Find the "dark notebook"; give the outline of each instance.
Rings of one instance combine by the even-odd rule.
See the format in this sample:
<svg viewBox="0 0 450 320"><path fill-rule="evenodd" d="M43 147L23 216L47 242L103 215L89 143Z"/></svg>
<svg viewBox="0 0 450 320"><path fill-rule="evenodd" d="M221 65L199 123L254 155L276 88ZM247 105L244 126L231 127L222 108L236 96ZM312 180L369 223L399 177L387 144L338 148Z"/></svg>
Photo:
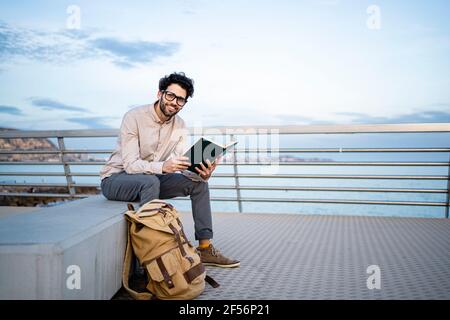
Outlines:
<svg viewBox="0 0 450 320"><path fill-rule="evenodd" d="M185 152L184 156L188 157L191 164L191 166L186 169L198 174L198 172L194 169L197 167L202 170L200 163L202 163L207 167L206 159L210 159L209 160L212 164L219 156L224 155L238 142L234 141L224 146L203 137L201 137L197 142L190 147L188 151Z"/></svg>

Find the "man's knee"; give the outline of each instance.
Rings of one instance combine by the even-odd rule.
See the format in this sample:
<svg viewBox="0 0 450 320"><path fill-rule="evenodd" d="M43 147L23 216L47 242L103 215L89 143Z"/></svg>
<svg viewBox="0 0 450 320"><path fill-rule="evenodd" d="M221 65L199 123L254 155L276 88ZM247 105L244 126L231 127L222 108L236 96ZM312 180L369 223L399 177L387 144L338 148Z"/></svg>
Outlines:
<svg viewBox="0 0 450 320"><path fill-rule="evenodd" d="M152 175L144 175L140 186L142 191L143 190L147 190L149 189L154 190L159 192L160 188L160 181L156 176Z"/></svg>
<svg viewBox="0 0 450 320"><path fill-rule="evenodd" d="M198 181L192 181L193 186L192 187L192 192L196 192L198 193L205 192L209 192L209 186L208 182Z"/></svg>
<svg viewBox="0 0 450 320"><path fill-rule="evenodd" d="M152 175L143 175L146 177L143 179L141 178L140 190L139 194L140 200L140 206L152 200L157 199L159 198L160 192L160 182L158 178L156 176Z"/></svg>

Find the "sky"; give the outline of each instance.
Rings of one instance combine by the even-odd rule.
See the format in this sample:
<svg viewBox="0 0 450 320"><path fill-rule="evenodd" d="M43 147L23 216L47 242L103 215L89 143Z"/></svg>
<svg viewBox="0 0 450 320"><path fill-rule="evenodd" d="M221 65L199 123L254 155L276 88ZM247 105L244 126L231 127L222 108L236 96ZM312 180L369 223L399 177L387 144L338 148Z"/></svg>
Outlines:
<svg viewBox="0 0 450 320"><path fill-rule="evenodd" d="M155 101L160 78L175 71L184 73L195 81L194 95L179 114L189 126L272 125L450 122L450 1L384 0L211 1L201 0L133 1L0 1L0 127L41 130L119 128L123 116L130 108Z"/></svg>

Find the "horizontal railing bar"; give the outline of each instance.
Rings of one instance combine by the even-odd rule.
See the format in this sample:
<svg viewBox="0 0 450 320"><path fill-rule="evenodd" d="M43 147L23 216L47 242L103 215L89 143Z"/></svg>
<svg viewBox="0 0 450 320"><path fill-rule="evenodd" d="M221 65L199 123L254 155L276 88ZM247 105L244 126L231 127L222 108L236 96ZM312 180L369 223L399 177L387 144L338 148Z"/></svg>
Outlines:
<svg viewBox="0 0 450 320"><path fill-rule="evenodd" d="M77 173L72 172L68 175L74 176L87 177L100 177L99 173Z"/></svg>
<svg viewBox="0 0 450 320"><path fill-rule="evenodd" d="M64 172L59 173L49 172L0 172L0 176L66 176ZM94 177L99 177L99 173L76 173L72 172L66 175L71 176L75 176Z"/></svg>
<svg viewBox="0 0 450 320"><path fill-rule="evenodd" d="M274 162L238 162L237 165L272 165L295 166L445 166L449 166L449 162L353 162L331 161L326 162L320 161L306 161L296 162L292 161L286 162ZM222 165L232 165L227 163L222 163Z"/></svg>
<svg viewBox="0 0 450 320"><path fill-rule="evenodd" d="M420 176L398 175L334 175L315 175L277 174L272 175L256 174L245 174L241 173L237 175L242 178L277 178L281 179L286 178L296 178L319 179L377 179L386 180L384 179L393 180L412 180L410 179L419 180L446 180L449 178L446 176L436 176L432 175ZM213 174L213 177L226 178L232 178L235 176L232 174L219 174Z"/></svg>
<svg viewBox="0 0 450 320"><path fill-rule="evenodd" d="M235 152L244 153L386 153L419 152L423 153L428 152L450 152L450 148L290 148L268 149L253 149L255 148L241 149L237 148ZM55 150L0 150L0 154L59 154L61 151ZM85 149L69 149L61 152L67 154L109 154L113 152L113 149L102 150L96 149L89 150Z"/></svg>
<svg viewBox="0 0 450 320"><path fill-rule="evenodd" d="M98 154L108 154L113 152L115 150L111 149L103 149L105 150L97 149L91 149L93 150L85 149L67 149L62 153L69 154L75 154L73 153L82 154L89 154L93 153Z"/></svg>
<svg viewBox="0 0 450 320"><path fill-rule="evenodd" d="M0 165L63 165L63 163L58 161L53 162L43 161L13 161L9 162L0 162Z"/></svg>
<svg viewBox="0 0 450 320"><path fill-rule="evenodd" d="M288 187L280 186L242 186L236 187L232 185L210 185L209 189L226 190L233 190L237 189L246 190L262 190L285 191L320 191L343 192L365 192L382 193L386 192L393 193L424 193L445 194L449 191L446 189L419 189L397 188L362 188L340 187L311 187L307 186L303 187L287 186ZM67 187L67 184L49 183L0 183L0 186L19 187ZM75 184L75 183L70 186L77 187L92 187L99 188L100 184Z"/></svg>
<svg viewBox="0 0 450 320"><path fill-rule="evenodd" d="M60 154L60 151L56 150L0 150L0 154Z"/></svg>
<svg viewBox="0 0 450 320"><path fill-rule="evenodd" d="M444 202L426 202L404 201L391 201L357 200L324 199L309 199L287 198L240 198L240 201L247 202L270 202L277 203L281 202L298 203L318 203L341 204L351 204L374 205L393 205L416 206L432 206L445 207L448 205ZM35 193L16 193L0 192L0 196L29 197L51 197L60 198L58 197L67 198L82 198L92 196L87 194L76 194L72 195L68 194ZM225 197L212 197L210 201L231 201L236 202L237 198ZM177 200L191 200L188 198L173 198Z"/></svg>
<svg viewBox="0 0 450 320"><path fill-rule="evenodd" d="M236 175L239 177L246 178L296 178L319 179L377 179L386 180L384 179L393 180L412 180L410 179L419 180L448 180L448 176L440 176L430 175L420 176L398 175L309 175L281 174L271 175L249 174L241 174ZM0 172L0 176L65 176L65 173L41 172ZM99 173L77 173L73 172L67 175L74 176L99 177ZM214 175L214 177L225 178L234 178L235 174L218 174L220 173Z"/></svg>
<svg viewBox="0 0 450 320"><path fill-rule="evenodd" d="M82 198L87 197L93 195L85 194L76 194L70 195L72 194L48 193L18 193L10 192L12 193L6 192L0 192L0 196L22 197L45 197L66 198Z"/></svg>
<svg viewBox="0 0 450 320"><path fill-rule="evenodd" d="M404 201L386 201L364 200L351 200L329 199L309 199L287 198L240 198L240 201L249 202L271 202L275 203L279 202L302 203L319 203L342 204L352 204L375 205L394 205L417 206L432 206L445 207L448 205L444 202L426 202ZM227 197L212 197L211 200L214 201L230 201L237 202L237 198ZM176 198L176 200L189 200L189 198Z"/></svg>
<svg viewBox="0 0 450 320"><path fill-rule="evenodd" d="M70 138L109 137L117 137L120 129L96 129L92 130L20 130L0 131L0 138L54 138L61 137Z"/></svg>
<svg viewBox="0 0 450 320"><path fill-rule="evenodd" d="M431 132L435 133L444 132L450 132L450 123L412 123L408 124L362 124L340 125L305 125L301 126L295 125L278 126L274 125L245 127L246 126L235 126L205 127L201 128L195 127L191 127L187 128L188 132L195 135L217 135L230 134L239 135L272 134L338 134L361 133L420 133ZM10 130L0 132L0 138L49 138L64 137L68 138L95 137L117 137L119 133L119 129L96 129L94 130L52 130L44 131Z"/></svg>
<svg viewBox="0 0 450 320"><path fill-rule="evenodd" d="M304 161L296 162L292 161L286 162L281 161L279 162L273 161L275 162L237 162L236 165L245 166L271 165L292 166L434 166L432 167L440 166L449 167L449 162L353 162L331 161L327 162L319 161ZM52 162L30 161L22 161L4 162L0 161L0 165L63 165L63 162ZM72 165L105 165L107 161L69 161L65 164ZM221 165L230 166L236 164L231 162L230 163L222 162Z"/></svg>
<svg viewBox="0 0 450 320"><path fill-rule="evenodd" d="M61 154L59 153L68 154L92 154L96 153L101 154L99 153L109 154L115 151L111 149L107 150L78 150L74 149L72 150L66 150L62 151L54 150L0 150L0 154Z"/></svg>
<svg viewBox="0 0 450 320"><path fill-rule="evenodd" d="M64 172L20 172L0 172L0 176L65 176ZM93 174L97 176L99 175L97 174Z"/></svg>
<svg viewBox="0 0 450 320"><path fill-rule="evenodd" d="M68 184L66 183L32 183L34 182L26 183L4 183L0 182L0 186L17 187L31 187L29 186L36 187L66 187L67 189ZM98 184L80 184L74 183L69 185L69 186L76 187L100 187L100 185Z"/></svg>
<svg viewBox="0 0 450 320"><path fill-rule="evenodd" d="M6 162L2 161L1 160L0 165L62 165L62 162L51 162L45 161L47 162L31 161L14 161Z"/></svg>
<svg viewBox="0 0 450 320"><path fill-rule="evenodd" d="M449 191L446 189L419 189L397 188L362 188L340 187L295 187L287 186L289 187L279 186L239 186L239 187L223 185L210 185L208 189L229 190L233 190L237 189L246 190L263 190L286 191L320 191L343 192L365 192L382 193L386 192L393 193L428 193L441 194L445 194Z"/></svg>
<svg viewBox="0 0 450 320"><path fill-rule="evenodd" d="M0 172L0 176L66 176L64 172L58 173L60 172ZM76 176L95 177L99 177L99 173L76 173L72 172L66 175L71 176Z"/></svg>
<svg viewBox="0 0 450 320"><path fill-rule="evenodd" d="M361 133L414 133L437 132L450 132L450 123L414 123L410 124L372 124L332 125L302 125L304 126L294 125L277 126L275 125L246 127L238 126L216 127L206 127L201 131L197 128L189 128L190 133L194 133L197 135L221 135L225 134L244 135L254 135L258 133L261 135L273 133L284 134L338 134Z"/></svg>
<svg viewBox="0 0 450 320"><path fill-rule="evenodd" d="M0 165L62 165L65 164L59 161L51 162L45 161L47 162L41 161L22 161L2 162L0 160ZM66 164L71 165L102 165L106 164L106 161L67 161L69 162L65 162Z"/></svg>
<svg viewBox="0 0 450 320"><path fill-rule="evenodd" d="M239 152L252 152L254 153L259 152L263 152L267 153L274 152L287 153L291 152L296 153L300 153L305 152L305 153L328 152L334 153L351 152L450 152L450 148L309 148L290 148L268 149L264 149L260 148L256 149L252 148L243 149L237 148L236 151ZM78 153L91 154L89 153L104 154L111 153L115 150L111 149L105 150L95 149L91 150L83 149L68 149L62 153Z"/></svg>
<svg viewBox="0 0 450 320"><path fill-rule="evenodd" d="M251 148L245 149L237 148L235 152L248 153L272 153L277 153L275 152L284 153L373 153L388 153L393 152L397 153L408 152L450 152L450 148L285 148L273 149Z"/></svg>

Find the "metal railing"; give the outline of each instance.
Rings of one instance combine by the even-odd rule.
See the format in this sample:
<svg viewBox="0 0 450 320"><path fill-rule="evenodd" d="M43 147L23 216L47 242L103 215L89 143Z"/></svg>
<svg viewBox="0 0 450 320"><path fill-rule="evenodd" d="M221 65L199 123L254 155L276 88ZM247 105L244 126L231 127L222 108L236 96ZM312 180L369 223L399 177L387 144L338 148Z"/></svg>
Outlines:
<svg viewBox="0 0 450 320"><path fill-rule="evenodd" d="M374 153L450 153L450 147L400 148L279 148L275 150L267 148L236 148L221 165L233 167L232 173L215 173L213 177L234 179L234 185L210 185L210 189L236 190L236 197L212 197L211 201L233 201L238 203L239 212L242 212L242 202L278 202L311 203L361 204L444 207L446 211L445 216L449 218L450 180L450 161L432 161L301 161L277 162L278 166L310 166L357 167L361 166L386 167L449 167L446 175L392 175L318 174L259 174L238 172L241 166L260 166L274 164L270 161L260 161L260 155L275 151L280 154L317 153L341 154ZM113 149L68 149L65 145L65 138L93 138L116 137L119 130L107 129L109 130L72 130L50 131L0 131L0 139L23 138L57 138L57 150L0 150L0 155L16 154L55 155L59 156L59 161L28 161L0 162L0 176L58 176L65 177L66 183L22 183L0 182L0 187L65 187L68 193L44 193L0 192L0 196L19 196L81 198L89 195L76 193L76 187L98 187L98 184L75 183L72 177L98 177L98 173L86 172L72 172L72 166L95 165L103 165L106 161L71 161L66 158L71 154L111 154ZM258 137L275 132L280 135L299 134L350 134L373 133L439 133L450 132L450 123L437 123L433 124L394 124L372 125L337 125L315 126L287 126L225 127L203 128L200 133L194 128L188 128L191 134L202 135L206 132L208 136L218 135L231 138L242 135L254 135ZM269 179L361 179L366 180L375 179L398 180L438 180L447 181L447 187L439 189L427 188L377 188L343 187L285 186L274 186L244 185L240 182L242 178ZM391 201L340 199L271 198L243 197L240 192L244 190L323 191L340 192L439 194L445 194L446 201L439 202L423 201ZM63 165L63 172L11 172L1 170L2 165L22 165L26 166L45 165ZM256 153L259 158L255 161L238 161L239 153Z"/></svg>

